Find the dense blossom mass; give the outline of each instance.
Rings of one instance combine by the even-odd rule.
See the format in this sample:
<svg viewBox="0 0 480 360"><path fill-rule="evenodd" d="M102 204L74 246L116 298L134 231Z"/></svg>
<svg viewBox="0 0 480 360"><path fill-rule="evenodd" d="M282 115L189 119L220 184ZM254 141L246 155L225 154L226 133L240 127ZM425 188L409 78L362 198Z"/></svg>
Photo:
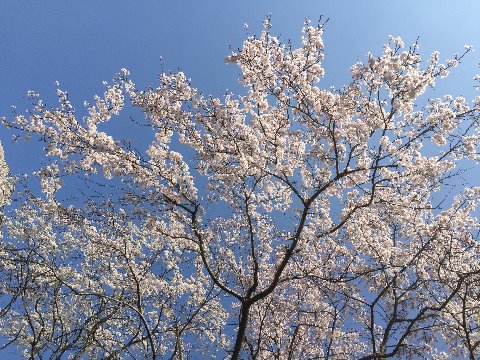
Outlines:
<svg viewBox="0 0 480 360"><path fill-rule="evenodd" d="M352 81L338 90L324 85L322 26L304 25L301 47L294 49L271 34L268 19L260 37L250 37L224 60L239 66L245 93L216 98L197 91L183 73L162 73L158 87L139 91L124 68L107 87L103 96L96 96L80 119L64 91L58 90L59 107L49 108L31 91L36 106L27 114L3 119L3 124L24 136L45 141L45 162L32 176L10 176L0 149L0 206L4 206L3 237L0 247L0 346L18 348L26 358L186 359L215 358L248 359L427 359L480 358L480 252L476 214L480 190L472 185L453 188L463 169L478 162L480 96L472 101L459 97L428 98L428 89L460 62L469 49L442 64L436 52L423 62L416 44L406 48L400 38L391 37L379 56L371 54L351 67ZM133 122L151 128L149 144L115 138L106 131L125 119L118 117L127 102L143 111L146 119Z"/></svg>
<svg viewBox="0 0 480 360"><path fill-rule="evenodd" d="M4 151L2 146L0 142L0 208L9 203L12 190L12 186L9 175L9 170L4 158Z"/></svg>

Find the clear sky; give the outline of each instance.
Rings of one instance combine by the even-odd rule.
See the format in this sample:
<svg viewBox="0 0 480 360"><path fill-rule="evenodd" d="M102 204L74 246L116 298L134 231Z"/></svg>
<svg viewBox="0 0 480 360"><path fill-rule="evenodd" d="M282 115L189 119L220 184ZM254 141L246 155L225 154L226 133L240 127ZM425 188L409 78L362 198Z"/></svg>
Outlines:
<svg viewBox="0 0 480 360"><path fill-rule="evenodd" d="M467 96L473 92L473 80L480 57L480 24L478 17L480 1L391 0L345 1L312 0L308 1L268 0L214 0L202 1L194 0L170 1L148 0L136 1L114 0L93 0L89 1L59 0L40 1L36 0L0 0L0 116L10 116L12 104L22 113L28 106L26 91L35 90L48 103L55 105L55 80L60 81L61 88L68 91L77 108L82 108L83 101L103 92L102 80L109 80L123 67L129 69L133 79L139 86L156 85L157 74L163 70L183 70L201 92L220 96L227 89L238 90L238 68L222 62L230 47L238 48L247 35L242 24L249 24L248 34L257 34L261 31L262 21L268 13L272 14L273 32L280 35L283 42L289 39L298 44L304 17L309 16L314 22L321 16L329 19L325 32L326 76L321 86L342 85L349 80L349 67L358 59L364 59L367 52L380 53L388 35L402 36L407 44L412 43L419 37L422 53L426 55L438 49L445 58L462 51L465 44L475 44L478 51L470 55L438 91ZM11 133L1 128L0 137L6 149L6 157L12 169L16 169L20 159L30 163L29 147L24 144L11 147L8 143Z"/></svg>
<svg viewBox="0 0 480 360"><path fill-rule="evenodd" d="M349 81L348 68L359 59L364 59L367 52L380 53L388 35L401 36L408 45L419 38L421 53L426 57L434 50L439 50L443 59L450 58L454 53L462 51L465 44L473 44L477 51L467 57L462 65L429 96L448 94L474 97L473 79L480 61L480 2L460 0L449 1L429 0L352 0L348 1L332 0L203 0L146 0L136 1L114 0L0 0L0 116L11 116L11 105L17 105L18 112L22 112L29 106L26 97L27 90L35 90L48 103L55 105L55 83L57 79L79 109L84 102L103 92L102 80L110 80L123 66L129 70L134 81L139 87L156 86L157 74L163 70L183 70L201 92L219 96L227 90L238 89L238 69L231 65L225 65L223 59L229 52L229 47L238 48L246 36L260 33L264 17L271 12L272 32L281 35L280 39L285 42L289 39L298 44L304 19L308 15L314 23L322 15L329 20L325 28L325 62L326 74L322 87L340 86ZM22 143L11 145L9 141L12 133L0 127L0 139L4 144L7 160L13 172L22 171L40 157L40 153L32 153L30 145ZM248 33L243 29L244 22L249 25Z"/></svg>

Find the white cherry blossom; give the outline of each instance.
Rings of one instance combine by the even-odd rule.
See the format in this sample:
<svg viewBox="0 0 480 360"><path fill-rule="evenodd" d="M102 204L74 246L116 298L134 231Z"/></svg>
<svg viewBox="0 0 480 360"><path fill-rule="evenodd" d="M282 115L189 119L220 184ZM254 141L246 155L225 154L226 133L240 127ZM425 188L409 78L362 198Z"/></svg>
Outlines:
<svg viewBox="0 0 480 360"><path fill-rule="evenodd" d="M0 206L11 203L3 219L4 236L0 246L0 332L28 358L109 358L162 359L211 358L252 359L417 359L478 358L480 354L479 309L480 266L479 226L476 217L480 191L473 183L451 190L449 183L458 179L465 164L479 160L480 100L449 96L423 96L471 51L471 47L442 64L436 51L424 62L418 52L418 43L407 48L399 37L390 37L380 54L371 53L351 67L352 80L338 91L325 83L323 28L306 21L298 50L280 42L267 18L261 35L249 37L224 60L239 66L245 93L218 98L200 93L183 72L160 74L157 88L138 89L126 69L121 69L102 94L85 103L85 117L79 116L64 90L58 89L59 106L49 109L34 91L29 94L37 103L28 114L2 120L6 126L45 142L45 161L32 176L21 179L16 193L0 146ZM122 116L124 107L141 108L145 118L129 122ZM126 140L114 135L109 123L125 127ZM135 126L151 130L151 137L135 138Z"/></svg>

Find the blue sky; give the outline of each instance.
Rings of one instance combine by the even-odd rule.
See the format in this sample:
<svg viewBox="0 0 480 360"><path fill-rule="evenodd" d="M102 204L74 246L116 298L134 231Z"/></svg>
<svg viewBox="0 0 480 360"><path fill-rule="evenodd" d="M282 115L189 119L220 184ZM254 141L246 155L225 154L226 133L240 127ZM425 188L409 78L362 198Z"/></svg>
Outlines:
<svg viewBox="0 0 480 360"><path fill-rule="evenodd" d="M12 104L22 113L28 106L25 93L30 89L38 92L47 104L55 105L55 80L59 81L62 89L67 90L77 108L82 108L83 101L103 92L102 80L109 80L123 67L129 69L133 79L140 87L156 85L157 74L163 70L183 70L201 92L219 96L227 90L238 90L238 68L222 62L230 47L238 48L247 35L242 24L249 24L248 34L257 34L261 31L262 21L268 13L272 13L273 33L279 34L282 41L292 40L294 44L298 43L304 18L308 15L314 22L321 16L329 19L325 32L326 76L321 87L340 86L349 80L349 67L359 59L364 59L367 52L380 53L388 35L401 36L408 45L420 37L421 52L425 55L437 49L446 59L456 52L461 52L465 44L477 45L478 51L468 56L463 65L438 87L438 96L448 91L455 95L473 95L473 81L480 55L480 24L477 17L480 7L477 1L438 2L433 0L401 1L372 0L366 1L337 1L317 0L303 1L269 0L226 1L222 0L200 1L189 0L173 1L143 0L139 2L120 0L84 1L62 0L36 1L32 0L18 1L0 0L0 116L10 116ZM12 147L8 143L11 133L1 128L0 137L6 149L6 156L13 171L21 168L19 154L23 164L38 160L40 153L32 154L29 146L21 143Z"/></svg>
<svg viewBox="0 0 480 360"><path fill-rule="evenodd" d="M326 76L321 87L340 86L349 81L349 67L359 59L364 59L367 52L380 53L388 35L401 36L407 44L412 43L419 37L421 53L426 57L434 50L439 50L443 59L450 58L454 53L462 51L465 44L473 44L478 51L468 55L463 64L429 96L442 96L445 92L470 98L475 95L473 77L478 69L477 64L480 60L480 1L393 0L345 1L319 0L247 0L242 1L220 0L133 1L117 0L48 0L0 0L0 116L10 116L13 104L21 114L28 107L27 90L35 90L49 104L55 105L55 83L57 79L79 109L84 102L103 92L102 81L109 80L123 67L129 69L136 84L141 88L149 85L156 86L158 72L181 69L203 93L219 96L229 89L234 91L240 89L237 81L239 70L234 66L224 64L224 58L229 52L229 47L238 48L246 36L259 33L266 15L272 13L272 33L276 33L284 43L289 39L298 44L304 19L308 15L314 22L322 15L329 20L325 28L325 60ZM40 152L32 152L32 146L24 143L10 144L11 132L0 127L0 139L4 144L7 160L13 172L25 171L41 157ZM244 29L244 23L249 24L248 34ZM118 129L127 133L128 129Z"/></svg>

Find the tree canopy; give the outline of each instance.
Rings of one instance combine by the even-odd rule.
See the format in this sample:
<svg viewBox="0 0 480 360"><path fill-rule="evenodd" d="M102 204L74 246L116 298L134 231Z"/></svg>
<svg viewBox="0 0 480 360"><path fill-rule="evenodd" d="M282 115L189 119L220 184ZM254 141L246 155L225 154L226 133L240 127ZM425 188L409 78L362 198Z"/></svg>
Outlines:
<svg viewBox="0 0 480 360"><path fill-rule="evenodd" d="M339 90L324 84L322 25L305 24L300 48L293 48L272 35L268 18L261 35L247 38L242 46L224 59L239 66L244 93L217 98L200 93L182 72L160 74L158 88L137 89L127 69L122 69L93 104L86 103L87 116L79 117L66 92L58 88L59 106L47 107L35 92L28 94L35 103L29 114L3 119L4 125L25 137L45 141L45 161L35 173L24 177L10 175L0 149L0 205L6 205L0 254L0 332L6 340L0 345L18 347L27 358L186 359L211 358L254 359L417 359L479 358L480 354L479 254L477 211L480 189L466 184L461 190L449 185L478 160L480 98L428 97L428 90L460 63L470 48L443 63L435 51L426 61L419 56L417 43L406 47L400 38L391 37L380 55L371 54L351 67L352 80ZM133 139L114 138L107 130L127 104L142 110L145 118L134 123L152 130L151 143L138 147ZM78 192L64 191L71 186Z"/></svg>

